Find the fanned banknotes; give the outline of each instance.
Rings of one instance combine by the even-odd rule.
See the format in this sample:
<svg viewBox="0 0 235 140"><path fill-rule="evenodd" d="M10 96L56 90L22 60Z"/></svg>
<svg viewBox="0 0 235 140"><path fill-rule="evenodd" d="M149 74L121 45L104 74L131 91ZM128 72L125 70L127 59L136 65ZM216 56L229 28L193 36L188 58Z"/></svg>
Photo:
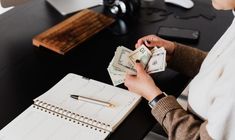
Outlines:
<svg viewBox="0 0 235 140"><path fill-rule="evenodd" d="M151 50L150 50L144 45L140 46L140 47L133 51L123 46L121 46L117 47L115 54L108 67L108 71L114 86L116 86L123 83L124 81L126 72L127 72L134 75L136 74L135 64L136 60L140 60L140 62L144 67L147 73L150 73L148 74L164 71L166 66L166 51L162 46L161 48L155 47Z"/></svg>

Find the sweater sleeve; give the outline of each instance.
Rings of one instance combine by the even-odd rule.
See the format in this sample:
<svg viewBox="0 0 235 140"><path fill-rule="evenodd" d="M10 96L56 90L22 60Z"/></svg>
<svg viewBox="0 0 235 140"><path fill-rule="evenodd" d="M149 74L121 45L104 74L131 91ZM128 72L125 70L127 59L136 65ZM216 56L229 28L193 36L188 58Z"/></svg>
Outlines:
<svg viewBox="0 0 235 140"><path fill-rule="evenodd" d="M156 119L163 127L168 134L168 136L169 140L197 140L201 139L206 140L212 140L207 131L206 128L207 121L203 121L195 117L194 115L187 112L181 107L173 96L167 96L158 101L157 105L152 109L152 113L153 115Z"/></svg>
<svg viewBox="0 0 235 140"><path fill-rule="evenodd" d="M201 50L184 45L183 44L175 43L176 47L176 48L174 51L174 53L171 59L168 63L169 68L171 68L181 73L187 75L185 76L193 77L198 73L201 65L203 61L207 54L208 53Z"/></svg>

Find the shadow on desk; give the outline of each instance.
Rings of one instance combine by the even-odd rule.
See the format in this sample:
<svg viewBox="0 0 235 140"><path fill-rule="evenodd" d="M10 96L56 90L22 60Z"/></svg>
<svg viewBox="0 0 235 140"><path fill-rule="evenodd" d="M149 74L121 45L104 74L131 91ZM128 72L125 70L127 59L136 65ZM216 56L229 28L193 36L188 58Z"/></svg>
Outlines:
<svg viewBox="0 0 235 140"><path fill-rule="evenodd" d="M164 72L157 73L153 75L152 76L154 80L156 85L163 91L167 93L168 95L172 95L176 97L177 98L185 88L188 84L191 79L190 78L175 71L171 69L167 68Z"/></svg>
<svg viewBox="0 0 235 140"><path fill-rule="evenodd" d="M156 123L156 124L151 131L147 134L143 140L167 140L167 138L168 140L167 135L159 123Z"/></svg>

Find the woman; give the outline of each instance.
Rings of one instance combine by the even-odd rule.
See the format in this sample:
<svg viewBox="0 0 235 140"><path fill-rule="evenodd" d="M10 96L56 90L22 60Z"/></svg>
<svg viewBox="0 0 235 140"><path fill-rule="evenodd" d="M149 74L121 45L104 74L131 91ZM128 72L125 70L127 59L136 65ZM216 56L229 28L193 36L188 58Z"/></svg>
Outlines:
<svg viewBox="0 0 235 140"><path fill-rule="evenodd" d="M202 139L231 140L235 140L235 59L235 19L232 24L211 50L208 54L200 50L165 40L153 35L146 36L138 40L135 47L139 47L141 44L145 44L149 47L156 46L160 46L165 48L167 52L167 56L168 66L178 71L194 78L190 83L186 90L188 93L188 107L186 111L181 107L173 96L165 96L161 90L157 87L152 79L144 70L141 64L137 60L136 64L137 74L136 76L126 74L125 85L129 90L139 94L148 100L152 108L152 114L163 127L167 133L169 139L187 140ZM219 10L231 10L235 9L235 0L212 0L213 7Z"/></svg>

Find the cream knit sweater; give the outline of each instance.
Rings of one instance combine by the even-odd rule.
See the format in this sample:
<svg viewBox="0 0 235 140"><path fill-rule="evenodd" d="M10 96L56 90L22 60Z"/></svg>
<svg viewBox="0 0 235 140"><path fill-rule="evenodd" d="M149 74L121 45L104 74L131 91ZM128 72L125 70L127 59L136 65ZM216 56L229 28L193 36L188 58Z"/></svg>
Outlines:
<svg viewBox="0 0 235 140"><path fill-rule="evenodd" d="M176 50L172 61L169 65L173 68L189 76L195 76L188 87L188 111L186 111L179 105L174 97L170 96L161 99L156 106L152 109L152 113L154 116L165 129L168 133L169 139L189 140L198 139L234 140L235 140L235 19L232 24L208 54L208 55L204 52L197 49L178 44L178 46Z"/></svg>
<svg viewBox="0 0 235 140"><path fill-rule="evenodd" d="M189 86L188 102L193 111L203 119L208 121L206 128L209 134L213 139L220 140L235 140L235 19L232 24L225 33L215 45L209 53L203 62L200 71L192 81Z"/></svg>

